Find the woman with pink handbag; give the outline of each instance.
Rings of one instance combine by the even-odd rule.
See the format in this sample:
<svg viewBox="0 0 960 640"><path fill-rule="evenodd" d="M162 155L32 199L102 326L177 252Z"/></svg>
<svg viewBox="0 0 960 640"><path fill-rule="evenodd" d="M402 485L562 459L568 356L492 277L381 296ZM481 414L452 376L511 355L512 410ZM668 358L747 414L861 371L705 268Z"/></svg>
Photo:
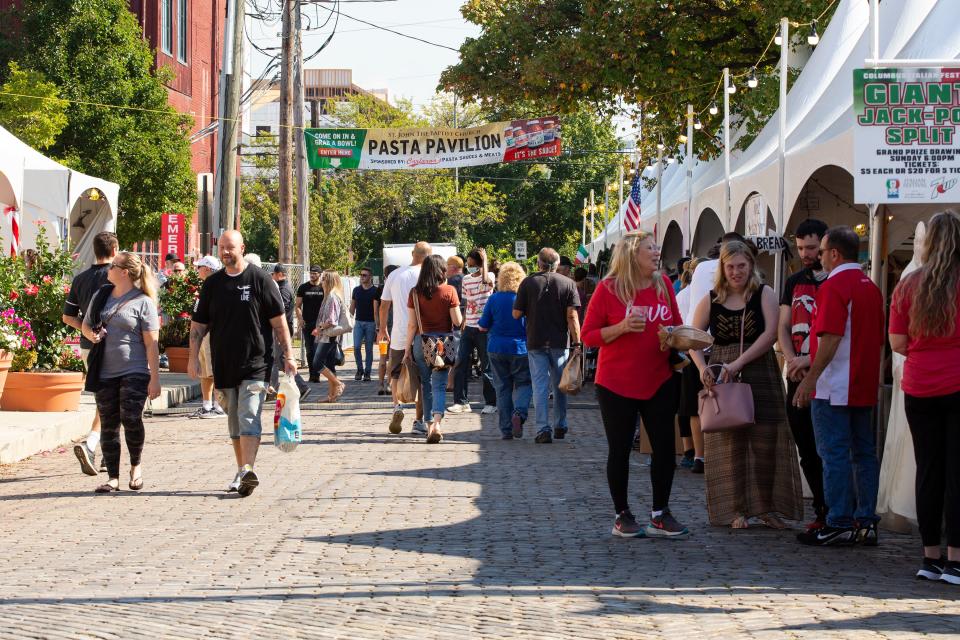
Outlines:
<svg viewBox="0 0 960 640"><path fill-rule="evenodd" d="M700 415L706 457L705 470L708 514L711 525L741 529L749 527L749 518L756 517L770 528L783 529L787 526L777 514L797 521L803 514L802 495L795 449L785 416L783 383L772 347L777 339L778 304L774 290L762 283L753 250L745 242L729 241L722 246L714 289L697 304L692 325L700 329L709 329L714 339L708 365L703 352L693 350L690 354L700 373L705 388L700 397Z"/></svg>

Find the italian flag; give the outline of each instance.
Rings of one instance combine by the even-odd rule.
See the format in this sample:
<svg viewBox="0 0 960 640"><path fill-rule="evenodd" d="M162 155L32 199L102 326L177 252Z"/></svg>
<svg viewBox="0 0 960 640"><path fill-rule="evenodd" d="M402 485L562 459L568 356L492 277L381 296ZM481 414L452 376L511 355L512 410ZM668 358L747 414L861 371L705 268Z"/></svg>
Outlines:
<svg viewBox="0 0 960 640"><path fill-rule="evenodd" d="M585 246L582 244L580 244L575 256L575 263L579 265L584 263L588 261L589 257L589 253Z"/></svg>

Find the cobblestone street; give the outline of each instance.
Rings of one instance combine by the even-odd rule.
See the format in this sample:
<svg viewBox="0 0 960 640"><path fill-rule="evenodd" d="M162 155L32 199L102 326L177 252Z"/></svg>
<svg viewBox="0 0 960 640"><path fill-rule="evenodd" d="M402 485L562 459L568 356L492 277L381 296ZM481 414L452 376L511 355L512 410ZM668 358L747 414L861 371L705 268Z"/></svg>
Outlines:
<svg viewBox="0 0 960 640"><path fill-rule="evenodd" d="M411 409L399 437L387 434L389 404L375 394L375 383L354 383L346 370L347 392L339 405L306 404L304 443L293 454L277 451L268 436L257 466L262 485L248 500L223 492L235 471L223 420L189 420L178 414L148 420L143 493L126 490L124 461L120 494L93 495L98 480L81 475L71 452L35 457L0 470L0 531L4 560L0 573L0 638L313 638L481 638L915 637L920 634L955 635L960 627L960 592L954 586L915 582L919 538L886 533L877 549L812 549L798 546L792 532L708 528L703 500L702 478L678 469L672 504L674 513L694 531L689 541L611 538L612 511L604 477L605 445L597 409L583 408L591 398L577 397L567 441L534 446L529 429L523 442L499 440L492 416L448 416L444 443L432 447L410 434ZM635 513L648 510L649 480L640 455L634 455L631 485Z"/></svg>

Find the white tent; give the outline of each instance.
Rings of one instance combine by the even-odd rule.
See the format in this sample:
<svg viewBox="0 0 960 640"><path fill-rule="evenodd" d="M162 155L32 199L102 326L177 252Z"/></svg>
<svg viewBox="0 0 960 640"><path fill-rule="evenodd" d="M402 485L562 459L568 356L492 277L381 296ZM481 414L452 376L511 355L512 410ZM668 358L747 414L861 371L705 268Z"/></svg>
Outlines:
<svg viewBox="0 0 960 640"><path fill-rule="evenodd" d="M785 160L785 209L781 233L790 228L792 219L810 209L799 206L813 176L819 172L835 170L852 192L853 154L853 69L863 67L870 50L869 5L861 0L842 0L821 40L788 95ZM778 151L779 115L777 111L745 152L731 151L730 212L725 211L726 183L722 156L707 162L695 162L693 172L693 204L688 231L686 219L686 179L683 165L673 164L664 170L662 185L642 194L642 229L652 231L657 221L656 206L657 191L661 188L661 239L671 221L677 223L693 253L700 255L715 240L716 223L708 224L715 214L723 231L735 230L745 201L755 192L763 195L776 221L779 207L779 172ZM885 0L880 5L880 58L956 58L960 53L960 31L956 30L956 0ZM938 208L934 206L894 205L889 208L894 217L888 228L888 243L892 251L909 239L917 221ZM838 211L854 216L855 207L847 203L830 206L836 192L818 192L823 203L818 215L835 222L845 221ZM620 234L622 211L606 229L606 240L610 245ZM602 234L590 248L592 256L602 249L604 238ZM703 239L697 237L697 229L706 228ZM735 130L730 138L738 139Z"/></svg>
<svg viewBox="0 0 960 640"><path fill-rule="evenodd" d="M47 237L54 242L68 242L73 252L78 253L78 264L88 264L93 261L92 237L101 231L114 230L118 204L119 186L68 168L46 157L0 127L0 204L17 208L20 212L20 245L22 250L35 246L36 237L41 226L46 229ZM5 252L11 241L11 226L5 219L2 230L2 247Z"/></svg>

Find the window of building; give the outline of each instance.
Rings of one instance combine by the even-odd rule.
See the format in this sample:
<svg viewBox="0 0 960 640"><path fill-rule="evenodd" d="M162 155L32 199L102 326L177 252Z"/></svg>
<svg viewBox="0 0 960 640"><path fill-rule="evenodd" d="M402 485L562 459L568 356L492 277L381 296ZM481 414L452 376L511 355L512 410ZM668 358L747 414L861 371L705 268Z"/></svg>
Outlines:
<svg viewBox="0 0 960 640"><path fill-rule="evenodd" d="M188 11L188 0L177 0L177 28L178 34L177 53L177 57L180 62L186 64L188 60L188 28L189 24Z"/></svg>
<svg viewBox="0 0 960 640"><path fill-rule="evenodd" d="M267 136L272 135L272 130L270 126L257 125L255 128L256 136L267 135Z"/></svg>
<svg viewBox="0 0 960 640"><path fill-rule="evenodd" d="M162 51L169 55L173 54L174 27L173 20L173 4L174 0L161 0L161 43Z"/></svg>

